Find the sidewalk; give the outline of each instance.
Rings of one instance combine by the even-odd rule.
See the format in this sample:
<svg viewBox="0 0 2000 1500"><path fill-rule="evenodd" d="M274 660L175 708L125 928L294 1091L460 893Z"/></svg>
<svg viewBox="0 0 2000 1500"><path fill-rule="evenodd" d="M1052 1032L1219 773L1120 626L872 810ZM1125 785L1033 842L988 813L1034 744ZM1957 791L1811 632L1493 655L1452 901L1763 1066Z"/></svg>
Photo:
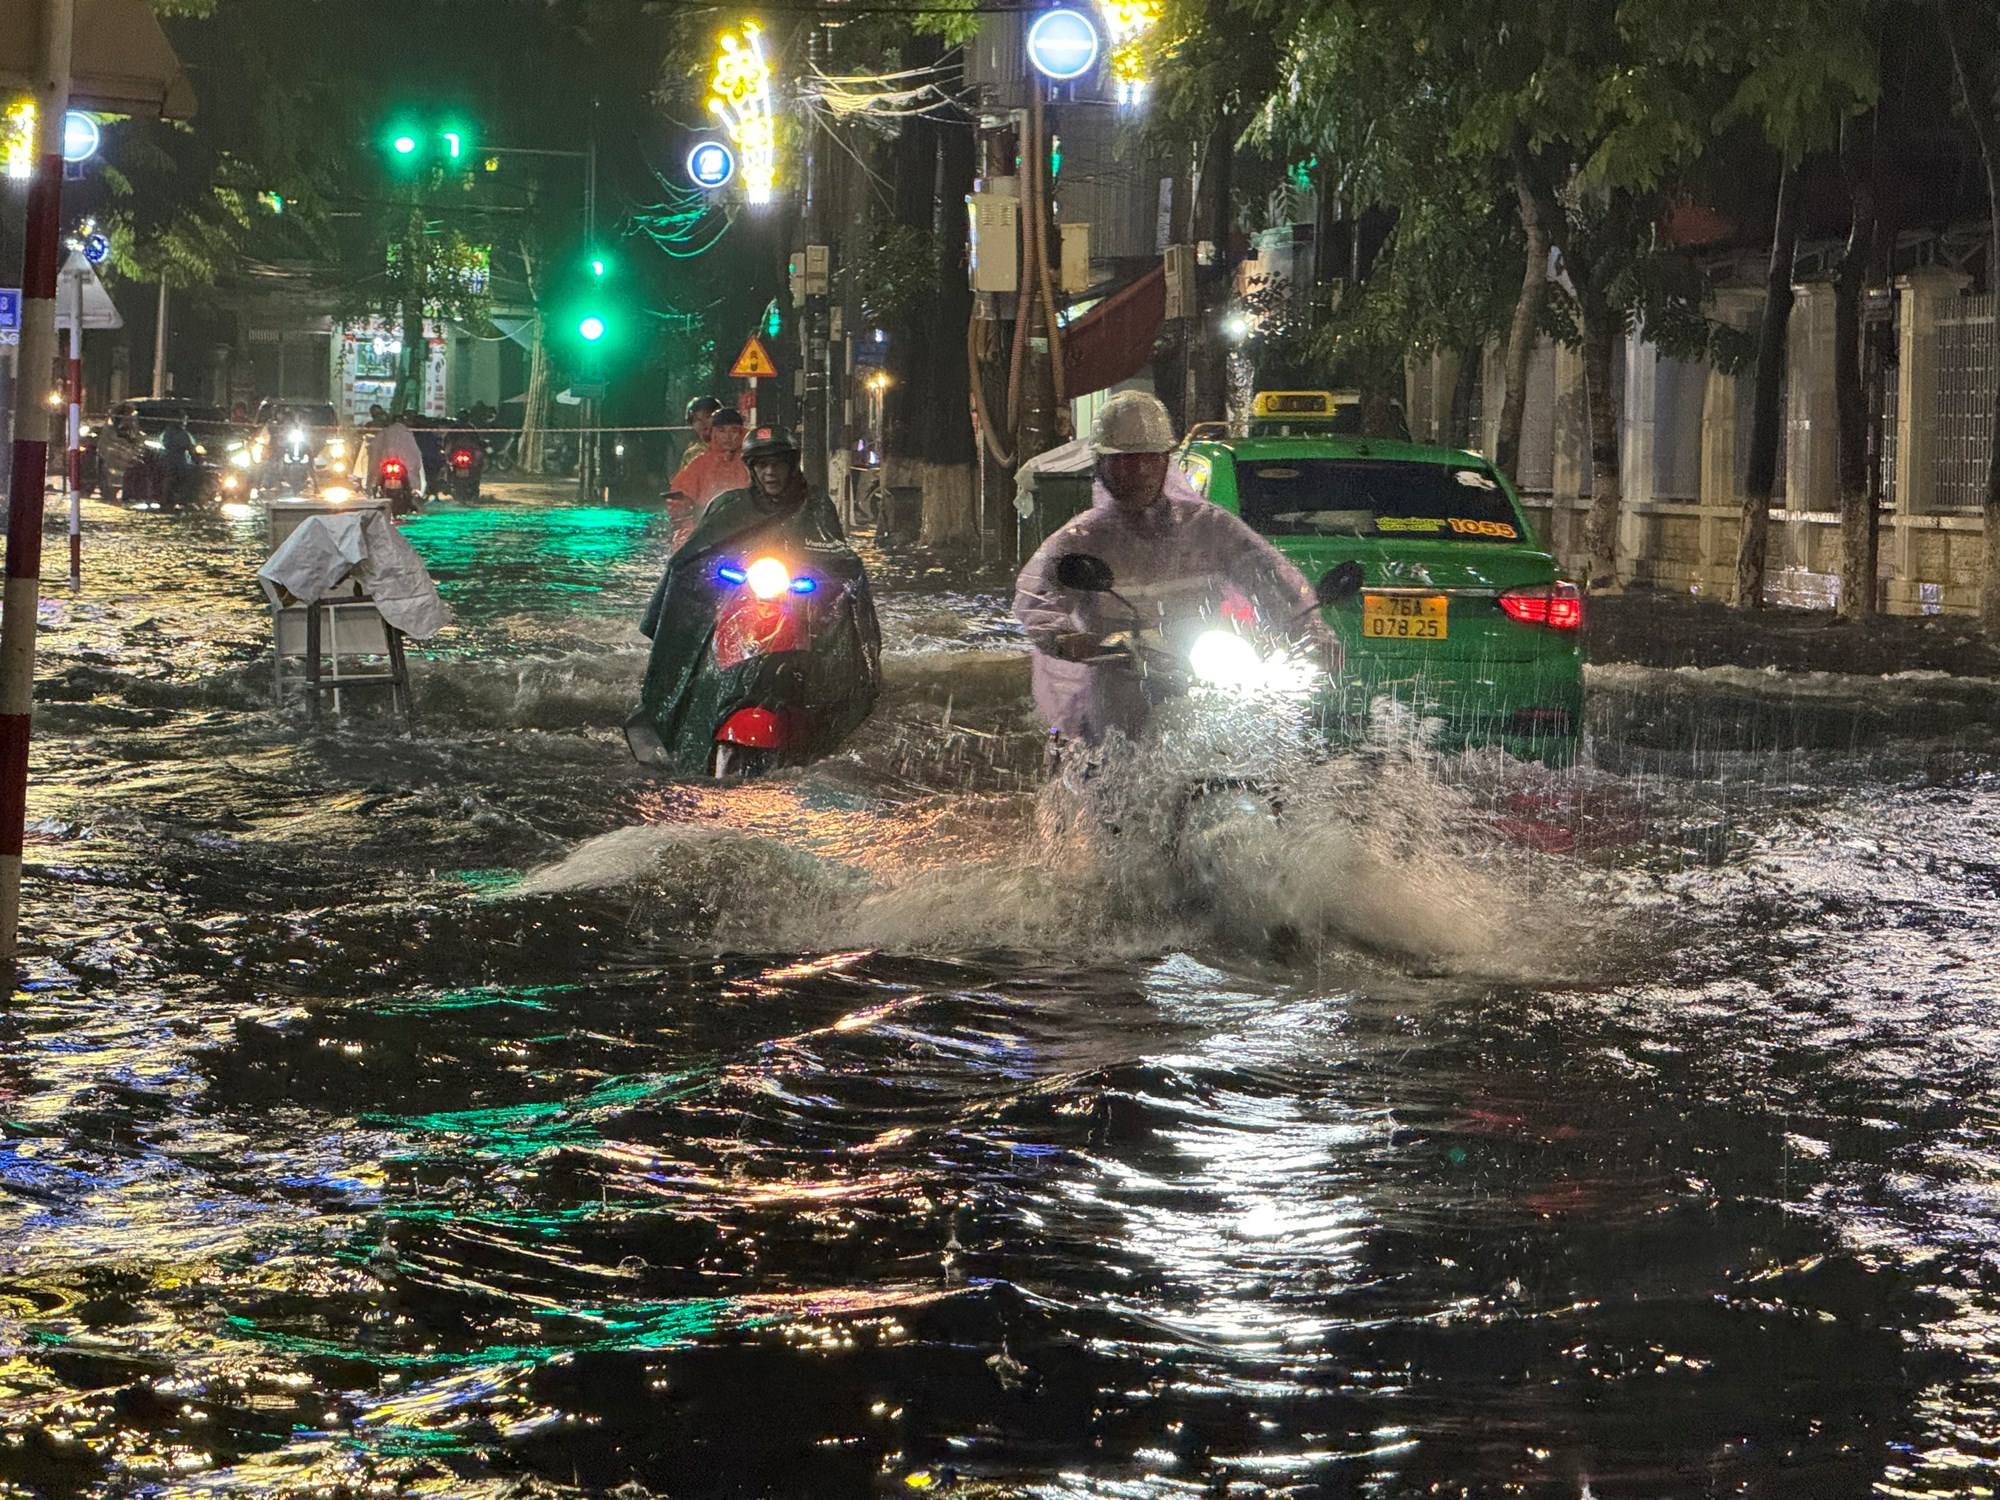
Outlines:
<svg viewBox="0 0 2000 1500"><path fill-rule="evenodd" d="M1944 672L1959 676L2000 679L2000 649L1981 636L1976 619L1966 615L1880 616L1864 621L1845 621L1829 612L1772 607L1761 611L1739 611L1715 601L1698 601L1678 593L1639 591L1587 600L1585 631L1588 660L1600 664L1619 662L1655 667L1736 666L1879 676L1906 671Z"/></svg>

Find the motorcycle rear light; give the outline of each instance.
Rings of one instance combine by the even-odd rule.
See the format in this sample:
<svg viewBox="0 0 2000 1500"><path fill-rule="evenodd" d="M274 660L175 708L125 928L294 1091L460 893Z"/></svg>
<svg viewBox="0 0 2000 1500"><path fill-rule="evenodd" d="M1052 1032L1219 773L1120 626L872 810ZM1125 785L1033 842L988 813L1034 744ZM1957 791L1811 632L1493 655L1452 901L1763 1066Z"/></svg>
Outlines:
<svg viewBox="0 0 2000 1500"><path fill-rule="evenodd" d="M451 459L453 466L461 468L469 467L474 455L468 450L461 449L453 452Z"/></svg>
<svg viewBox="0 0 2000 1500"><path fill-rule="evenodd" d="M385 479L394 480L403 478L406 472L405 464L401 461L394 459L385 460L382 466L382 474Z"/></svg>
<svg viewBox="0 0 2000 1500"><path fill-rule="evenodd" d="M1498 596L1498 603L1504 612L1519 622L1560 630L1580 630L1583 618L1583 604L1580 588L1572 582L1559 581L1551 584L1529 586L1505 591Z"/></svg>

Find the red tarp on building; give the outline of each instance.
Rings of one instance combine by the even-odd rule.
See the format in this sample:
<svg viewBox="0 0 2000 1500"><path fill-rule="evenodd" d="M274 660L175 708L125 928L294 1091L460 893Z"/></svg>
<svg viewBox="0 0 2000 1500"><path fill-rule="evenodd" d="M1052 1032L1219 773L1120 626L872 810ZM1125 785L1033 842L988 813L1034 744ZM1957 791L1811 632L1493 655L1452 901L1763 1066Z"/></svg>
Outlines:
<svg viewBox="0 0 2000 1500"><path fill-rule="evenodd" d="M1071 398L1101 390L1132 377L1152 361L1154 345L1165 315L1166 289L1164 266L1158 265L1078 318L1063 330L1063 361L1067 393Z"/></svg>

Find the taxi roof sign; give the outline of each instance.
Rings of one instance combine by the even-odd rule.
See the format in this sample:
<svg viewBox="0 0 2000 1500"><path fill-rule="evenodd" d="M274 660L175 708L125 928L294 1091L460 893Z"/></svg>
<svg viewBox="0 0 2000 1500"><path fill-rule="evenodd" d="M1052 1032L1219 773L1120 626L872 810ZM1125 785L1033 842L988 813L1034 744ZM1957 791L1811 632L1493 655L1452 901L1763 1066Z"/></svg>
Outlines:
<svg viewBox="0 0 2000 1500"><path fill-rule="evenodd" d="M1333 417L1341 406L1358 404L1359 392L1318 391L1266 391L1256 393L1253 399L1252 417Z"/></svg>
<svg viewBox="0 0 2000 1500"><path fill-rule="evenodd" d="M756 379L771 378L777 375L777 369L768 351L759 337L753 335L746 343L729 372L730 378Z"/></svg>

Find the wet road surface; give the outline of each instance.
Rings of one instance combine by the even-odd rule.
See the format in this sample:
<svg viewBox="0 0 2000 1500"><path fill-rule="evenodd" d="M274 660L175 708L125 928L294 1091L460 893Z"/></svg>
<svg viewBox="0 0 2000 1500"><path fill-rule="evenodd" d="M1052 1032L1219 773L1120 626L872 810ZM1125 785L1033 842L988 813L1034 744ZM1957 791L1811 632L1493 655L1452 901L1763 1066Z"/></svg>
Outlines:
<svg viewBox="0 0 2000 1500"><path fill-rule="evenodd" d="M1022 660L998 597L907 570L882 589L890 690L850 752L807 772L734 788L664 783L633 768L615 728L635 698L645 645L632 627L665 545L657 516L499 498L409 525L461 622L418 656L415 732L357 704L319 731L270 703L260 521L90 511L84 592L49 590L31 810L28 980L0 1021L0 1482L13 1495L1585 1495L1977 1494L2000 1451L1999 781L1992 684L1594 669L1590 766L1566 773L1388 747L1297 772L1283 837L1238 852L1230 891L1189 891L1137 817L1113 837L1042 784Z"/></svg>

